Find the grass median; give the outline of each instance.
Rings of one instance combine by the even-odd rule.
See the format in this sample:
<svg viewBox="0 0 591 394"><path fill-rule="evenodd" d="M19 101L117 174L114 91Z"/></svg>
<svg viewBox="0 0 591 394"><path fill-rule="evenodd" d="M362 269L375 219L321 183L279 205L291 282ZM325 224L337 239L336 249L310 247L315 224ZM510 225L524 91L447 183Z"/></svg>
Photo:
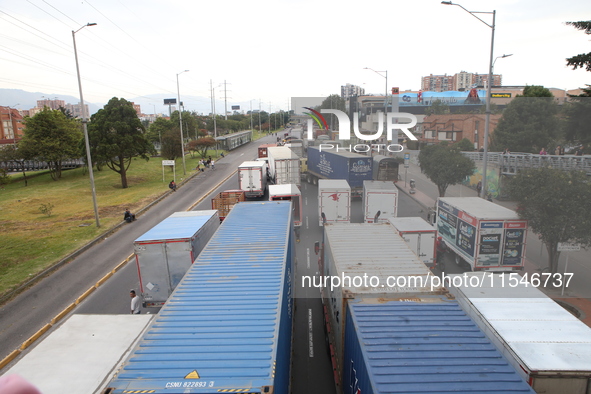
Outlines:
<svg viewBox="0 0 591 394"><path fill-rule="evenodd" d="M160 156L147 161L138 158L133 161L127 172L128 188L122 189L120 175L105 166L101 171L94 170L95 186L101 227L97 229L88 172L82 168L63 171L61 180L53 181L47 171L27 172L28 187L25 184L22 173L11 174L11 183L2 187L0 191L0 255L0 298L122 221L125 207L134 213L168 191L168 184L174 177L172 166L166 166L163 173ZM187 176L183 175L182 159L176 159L176 174L177 184L181 185L182 179L195 173L195 168L200 158L185 156Z"/></svg>

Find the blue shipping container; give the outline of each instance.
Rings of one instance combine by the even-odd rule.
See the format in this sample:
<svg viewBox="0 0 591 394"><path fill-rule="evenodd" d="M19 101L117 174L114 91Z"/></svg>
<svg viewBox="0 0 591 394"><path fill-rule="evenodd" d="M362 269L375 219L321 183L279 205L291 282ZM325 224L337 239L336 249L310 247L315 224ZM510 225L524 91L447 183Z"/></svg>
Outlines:
<svg viewBox="0 0 591 394"><path fill-rule="evenodd" d="M363 180L372 180L372 158L368 156L364 156L359 154L346 151L325 150L321 151L316 147L308 147L308 158L307 162L308 170L326 179L342 179L347 180L351 188L363 188Z"/></svg>
<svg viewBox="0 0 591 394"><path fill-rule="evenodd" d="M217 393L223 392L288 394L291 351L291 336L293 309L292 296L293 228L290 201L275 202L243 202L235 206L185 276L108 387L113 389L108 393Z"/></svg>
<svg viewBox="0 0 591 394"><path fill-rule="evenodd" d="M393 301L385 302L356 300L349 303L346 319L345 354L342 385L344 394L421 393L427 394L440 393L535 393L459 306L457 302L440 297L440 302L415 302Z"/></svg>

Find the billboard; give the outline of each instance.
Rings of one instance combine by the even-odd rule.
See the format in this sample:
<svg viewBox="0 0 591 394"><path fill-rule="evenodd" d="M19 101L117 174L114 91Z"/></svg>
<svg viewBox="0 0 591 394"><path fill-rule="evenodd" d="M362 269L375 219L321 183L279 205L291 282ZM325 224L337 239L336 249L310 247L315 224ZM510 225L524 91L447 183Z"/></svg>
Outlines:
<svg viewBox="0 0 591 394"><path fill-rule="evenodd" d="M177 103L176 98L172 98L168 99L164 99L164 105L172 105Z"/></svg>

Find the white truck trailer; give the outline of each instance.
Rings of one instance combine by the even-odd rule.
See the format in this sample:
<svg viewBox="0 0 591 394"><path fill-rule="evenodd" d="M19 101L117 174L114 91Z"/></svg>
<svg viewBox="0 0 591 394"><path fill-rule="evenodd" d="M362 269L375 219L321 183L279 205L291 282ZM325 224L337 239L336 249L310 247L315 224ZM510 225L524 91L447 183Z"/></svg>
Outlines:
<svg viewBox="0 0 591 394"><path fill-rule="evenodd" d="M431 269L436 263L436 246L437 230L425 220L420 217L399 217L388 219L391 225L395 228L398 233L421 260Z"/></svg>
<svg viewBox="0 0 591 394"><path fill-rule="evenodd" d="M220 221L217 210L206 210L202 211L176 212L158 224L134 241L135 258L140 282L140 289L144 307L159 307L163 305L209 240L219 227Z"/></svg>
<svg viewBox="0 0 591 394"><path fill-rule="evenodd" d="M387 223L389 218L397 217L398 195L398 190L393 182L383 181L363 180L363 187L362 205L364 212L364 223Z"/></svg>
<svg viewBox="0 0 591 394"><path fill-rule="evenodd" d="M278 185L287 184L294 184L299 187L301 185L300 166L300 157L293 151L290 148L282 146L282 147L267 147L268 157L269 172L273 183Z"/></svg>
<svg viewBox="0 0 591 394"><path fill-rule="evenodd" d="M554 394L591 394L591 328L577 318L538 289L549 278L549 274L535 274L529 278L529 282L517 273L500 273L480 272L456 275L463 280L451 281L458 287L450 286L450 291L456 298L462 307L515 368L537 393Z"/></svg>
<svg viewBox="0 0 591 394"><path fill-rule="evenodd" d="M351 199L351 188L346 180L340 180L318 179L318 189L319 199L318 203L319 211L319 225L322 226L326 223L350 223Z"/></svg>
<svg viewBox="0 0 591 394"><path fill-rule="evenodd" d="M437 203L437 210L436 225L438 232L449 249L455 253L456 264L469 266L472 271L515 271L523 269L526 250L527 228L527 221L519 218L517 213L509 209L477 197L439 197Z"/></svg>
<svg viewBox="0 0 591 394"><path fill-rule="evenodd" d="M239 189L245 191L245 198L258 198L264 196L266 190L267 182L268 169L266 161L262 160L252 161L246 161L240 164L238 168Z"/></svg>

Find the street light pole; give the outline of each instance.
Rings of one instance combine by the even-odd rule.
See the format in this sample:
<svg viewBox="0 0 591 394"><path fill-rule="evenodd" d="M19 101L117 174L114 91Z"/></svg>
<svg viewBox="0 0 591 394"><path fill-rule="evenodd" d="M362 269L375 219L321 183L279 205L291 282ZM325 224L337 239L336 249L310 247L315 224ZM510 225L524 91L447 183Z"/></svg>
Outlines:
<svg viewBox="0 0 591 394"><path fill-rule="evenodd" d="M483 169L482 188L480 194L480 198L486 198L488 194L487 185L487 170L488 148L488 144L490 124L490 116L491 112L490 107L492 87L493 57L496 10L489 12L470 11L459 4L453 3L450 1L442 1L441 3L445 5L453 5L458 6L473 16L486 25L492 30L489 64L488 83L487 82L486 112L483 149ZM475 14L492 14L492 24L487 23Z"/></svg>
<svg viewBox="0 0 591 394"><path fill-rule="evenodd" d="M87 158L87 163L89 171L89 175L91 186L96 225L99 228L100 224L98 209L95 186L93 171L93 166L91 157L87 127L87 116L83 97L80 74L75 37L75 33L88 26L95 26L97 23L88 23L80 27L77 31L72 30L73 43L76 65L81 107L83 128Z"/></svg>
<svg viewBox="0 0 591 394"><path fill-rule="evenodd" d="M383 71L377 71L371 68L366 67L363 69L368 69L372 71L385 78L385 87L384 108L384 130L387 130L387 118L388 96L388 83L387 70ZM373 147L370 152L370 155L373 156ZM386 75L382 75L383 72Z"/></svg>
<svg viewBox="0 0 591 394"><path fill-rule="evenodd" d="M185 72L187 72L190 70L185 70L181 72L176 74L177 84L177 91L179 110L179 120L180 126L181 144L182 158L183 166L183 172L185 176L186 174L186 165L185 163L184 144L183 128L182 117L181 102L180 98L179 79L179 75Z"/></svg>

